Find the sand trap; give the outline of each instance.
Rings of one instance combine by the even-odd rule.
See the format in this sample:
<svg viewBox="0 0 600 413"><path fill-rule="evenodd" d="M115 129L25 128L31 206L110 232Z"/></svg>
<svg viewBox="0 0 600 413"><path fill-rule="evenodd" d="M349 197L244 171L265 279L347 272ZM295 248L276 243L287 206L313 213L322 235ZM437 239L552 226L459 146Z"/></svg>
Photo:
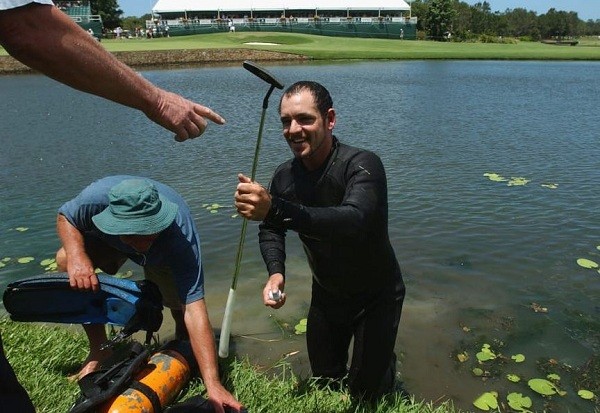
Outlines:
<svg viewBox="0 0 600 413"><path fill-rule="evenodd" d="M275 46L280 45L276 43L262 42L247 42L243 44L250 45L262 45Z"/></svg>

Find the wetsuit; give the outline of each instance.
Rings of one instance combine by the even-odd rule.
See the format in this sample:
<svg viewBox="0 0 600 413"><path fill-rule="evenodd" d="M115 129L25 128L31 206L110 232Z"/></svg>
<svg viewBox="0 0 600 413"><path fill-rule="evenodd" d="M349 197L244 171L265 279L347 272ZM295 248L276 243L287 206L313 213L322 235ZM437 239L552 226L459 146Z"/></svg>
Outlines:
<svg viewBox="0 0 600 413"><path fill-rule="evenodd" d="M0 338L0 412L35 413L35 409L29 396L26 391L18 381L14 372L5 355L1 337Z"/></svg>
<svg viewBox="0 0 600 413"><path fill-rule="evenodd" d="M400 269L388 236L387 180L381 160L374 153L342 144L334 136L334 144L328 160L317 171L308 171L297 158L278 166L269 189L272 196L272 206L267 216L260 226L259 237L261 251L270 276L277 272L285 275L285 235L287 230L297 231L304 247L313 276L312 296L307 329L307 344L312 371L315 376L340 379L348 373L348 386L354 395L376 398L393 388L395 373L394 347L405 291ZM354 337L353 356L349 372L347 371L348 347Z"/></svg>

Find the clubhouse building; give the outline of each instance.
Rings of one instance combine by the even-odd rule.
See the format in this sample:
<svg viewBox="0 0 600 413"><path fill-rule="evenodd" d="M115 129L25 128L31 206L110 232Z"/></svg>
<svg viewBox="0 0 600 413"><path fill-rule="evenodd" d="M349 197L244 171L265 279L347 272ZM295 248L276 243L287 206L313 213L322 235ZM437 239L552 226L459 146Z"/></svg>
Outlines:
<svg viewBox="0 0 600 413"><path fill-rule="evenodd" d="M246 31L289 32L333 36L408 39L416 39L416 18L411 17L411 7L403 0L327 0L323 3L300 0L158 0L152 9L153 20L146 22L147 28L159 33L174 36L205 33Z"/></svg>

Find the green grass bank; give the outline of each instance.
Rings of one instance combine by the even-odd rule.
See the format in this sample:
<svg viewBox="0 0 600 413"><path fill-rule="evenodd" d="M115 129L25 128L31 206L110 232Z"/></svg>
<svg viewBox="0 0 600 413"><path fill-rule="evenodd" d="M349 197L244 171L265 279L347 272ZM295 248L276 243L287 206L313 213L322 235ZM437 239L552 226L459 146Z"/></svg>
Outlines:
<svg viewBox="0 0 600 413"><path fill-rule="evenodd" d="M313 35L259 32L241 32L239 33L222 33L151 39L141 39L103 40L102 45L124 62L134 67L179 65L188 64L217 64L238 63L246 59L258 61L280 61L373 59L412 60L416 59L503 60L577 60L600 61L600 40L592 37L580 39L577 46L560 46L535 42L510 41L503 43L466 43L331 37ZM5 50L0 48L0 73L27 71L25 67L8 56Z"/></svg>
<svg viewBox="0 0 600 413"><path fill-rule="evenodd" d="M224 385L253 413L269 412L288 413L458 413L449 403L436 403L402 399L395 396L385 399L375 406L359 404L353 405L347 392L317 388L311 380L294 375L289 364L283 359L270 366L256 365L246 358L231 357L225 360L220 360ZM69 374L75 373L87 355L87 340L83 333L58 326L41 325L32 323L17 323L2 317L0 327L7 356L19 379L30 395L38 413L63 413L69 411L79 393L78 385L68 379ZM183 400L195 394L204 394L205 390L200 379L194 378L183 391L178 400Z"/></svg>

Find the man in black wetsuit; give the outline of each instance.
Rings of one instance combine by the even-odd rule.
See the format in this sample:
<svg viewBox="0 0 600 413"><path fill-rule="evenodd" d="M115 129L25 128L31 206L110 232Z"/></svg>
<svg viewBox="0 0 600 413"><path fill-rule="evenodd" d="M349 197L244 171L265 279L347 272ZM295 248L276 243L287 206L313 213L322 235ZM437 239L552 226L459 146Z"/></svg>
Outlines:
<svg viewBox="0 0 600 413"><path fill-rule="evenodd" d="M323 86L315 82L301 81L289 87L283 94L279 107L284 136L295 157L277 167L269 191L240 173L235 199L238 212L247 219L261 221L259 236L260 247L269 275L263 294L263 301L268 307L279 308L285 303L285 235L287 230L296 231L301 239L313 274L312 295L307 327L307 346L313 376L336 380L346 379L352 396L375 400L394 389L396 359L394 349L405 291L400 269L388 236L387 182L382 161L374 153L343 144L332 134L337 119L330 94ZM354 344L349 372L347 368L349 345L353 337Z"/></svg>

